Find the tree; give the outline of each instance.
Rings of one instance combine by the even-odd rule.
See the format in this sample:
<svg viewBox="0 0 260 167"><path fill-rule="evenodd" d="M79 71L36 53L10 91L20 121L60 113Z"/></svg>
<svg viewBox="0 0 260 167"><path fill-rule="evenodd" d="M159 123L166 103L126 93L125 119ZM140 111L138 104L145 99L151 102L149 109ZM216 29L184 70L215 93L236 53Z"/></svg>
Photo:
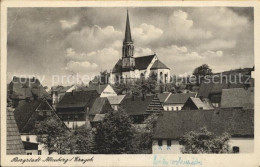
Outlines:
<svg viewBox="0 0 260 167"><path fill-rule="evenodd" d="M183 145L182 152L183 153L190 153L194 154L205 153L228 153L229 151L229 146L228 141L229 143L230 136L228 133L224 133L220 136L218 137L213 134L213 133L208 131L207 128L203 127L197 132L191 131L184 135L179 141L180 145Z"/></svg>
<svg viewBox="0 0 260 167"><path fill-rule="evenodd" d="M63 153L78 154L89 154L93 152L93 136L92 131L85 126L84 125L80 127L79 127L74 131L73 131L66 136L63 141L61 146L61 150Z"/></svg>
<svg viewBox="0 0 260 167"><path fill-rule="evenodd" d="M206 64L204 64L194 69L193 74L196 78L196 84L199 85L202 78L202 81L206 76L214 74L212 73L212 69Z"/></svg>
<svg viewBox="0 0 260 167"><path fill-rule="evenodd" d="M59 121L52 116L48 116L50 117L47 117L42 121L38 123L36 123L35 128L36 126L35 130L37 134L37 138L39 142L43 143L48 150L50 155L53 152L59 152L61 151L61 147L62 140L63 142L68 134L69 136L69 132L67 128L63 123L62 121Z"/></svg>
<svg viewBox="0 0 260 167"><path fill-rule="evenodd" d="M119 154L126 153L130 152L131 148L131 142L133 138L133 135L132 122L128 115L121 109L118 110L120 111L117 111L109 112L105 117L103 122L98 126L97 125L94 141L96 153L103 154Z"/></svg>

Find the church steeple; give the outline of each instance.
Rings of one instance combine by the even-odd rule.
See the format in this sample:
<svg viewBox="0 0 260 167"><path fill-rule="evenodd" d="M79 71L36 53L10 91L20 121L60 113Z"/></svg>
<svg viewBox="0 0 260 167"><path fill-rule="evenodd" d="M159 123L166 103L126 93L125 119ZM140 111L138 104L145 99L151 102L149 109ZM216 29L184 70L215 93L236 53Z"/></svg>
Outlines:
<svg viewBox="0 0 260 167"><path fill-rule="evenodd" d="M125 37L123 42L122 53L122 68L125 69L134 69L135 65L135 60L133 56L134 54L134 48L133 41L131 35L130 21L129 20L128 9L127 12L126 26L125 31Z"/></svg>
<svg viewBox="0 0 260 167"><path fill-rule="evenodd" d="M131 35L131 31L129 19L128 10L127 11L127 17L126 24L125 35L124 42L133 42L132 39Z"/></svg>

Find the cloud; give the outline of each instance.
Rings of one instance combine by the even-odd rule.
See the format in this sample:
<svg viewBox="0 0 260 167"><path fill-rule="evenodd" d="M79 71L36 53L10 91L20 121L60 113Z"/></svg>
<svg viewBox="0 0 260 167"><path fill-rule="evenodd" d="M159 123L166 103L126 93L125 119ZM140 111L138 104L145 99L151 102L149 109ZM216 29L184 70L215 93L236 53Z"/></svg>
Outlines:
<svg viewBox="0 0 260 167"><path fill-rule="evenodd" d="M138 40L138 43L148 43L159 38L163 34L163 30L160 30L162 29L156 27L153 25L149 25L145 23L142 23L139 27L135 27L132 32L134 37L137 42Z"/></svg>
<svg viewBox="0 0 260 167"><path fill-rule="evenodd" d="M78 73L85 72L85 73L89 72L94 71L97 69L98 65L94 63L91 63L87 61L77 62L79 61L69 61L66 66L65 68L66 70L71 72Z"/></svg>
<svg viewBox="0 0 260 167"><path fill-rule="evenodd" d="M149 55L154 54L154 52L149 48L145 48L137 47L136 49L135 47L135 52L134 56L137 57Z"/></svg>
<svg viewBox="0 0 260 167"><path fill-rule="evenodd" d="M235 48L236 46L236 40L228 40L230 41L220 39L216 39L214 40L209 41L211 42L204 43L198 46L198 49L201 50L209 50L228 49Z"/></svg>
<svg viewBox="0 0 260 167"><path fill-rule="evenodd" d="M60 20L60 22L62 29L69 29L76 25L78 23L77 19L76 21L74 21Z"/></svg>

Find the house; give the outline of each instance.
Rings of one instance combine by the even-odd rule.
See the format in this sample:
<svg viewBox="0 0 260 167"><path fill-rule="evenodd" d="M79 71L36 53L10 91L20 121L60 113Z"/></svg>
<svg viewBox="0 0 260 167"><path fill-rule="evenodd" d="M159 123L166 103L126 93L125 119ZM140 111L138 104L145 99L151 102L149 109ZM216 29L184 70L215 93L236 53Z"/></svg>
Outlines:
<svg viewBox="0 0 260 167"><path fill-rule="evenodd" d="M16 109L14 111L14 116L18 126L19 131L21 135L21 138L25 147L26 151L27 155L35 155L33 154L39 155L44 154L42 155L47 155L49 154L48 149L44 148L44 144L37 141L37 133L35 127L35 125L41 121L45 120L48 117L54 117L57 122L61 122L61 121L57 114L56 114L54 109L48 101L44 98L40 98L40 99L30 101L30 100L20 102ZM65 125L63 127L67 129Z"/></svg>
<svg viewBox="0 0 260 167"><path fill-rule="evenodd" d="M73 86L69 86L63 87L65 86L57 85L59 86L55 86L51 88L52 103L54 106L62 99L66 92L73 92L71 91L75 89L75 88L74 84Z"/></svg>
<svg viewBox="0 0 260 167"><path fill-rule="evenodd" d="M179 140L182 136L188 132L192 131L196 131L203 127L205 127L211 132L218 136L225 132L229 133L231 136L230 143L229 141L231 151L235 152L239 151L241 153L252 153L254 150L254 110L234 109L217 109L213 110L188 110L172 112L165 112L158 118L156 126L154 130L153 139L153 144L152 146L153 154L180 154L182 146L179 144Z"/></svg>
<svg viewBox="0 0 260 167"><path fill-rule="evenodd" d="M56 106L56 111L59 116L64 123L65 123L68 128L72 129L76 128L85 124L86 120L87 113L88 113L94 103L94 102L99 96L99 95L96 90L90 90L88 91L74 91L66 93L62 99Z"/></svg>
<svg viewBox="0 0 260 167"><path fill-rule="evenodd" d="M160 93L157 95L162 105L163 104L164 104L171 94L170 92L162 92L164 93Z"/></svg>
<svg viewBox="0 0 260 167"><path fill-rule="evenodd" d="M145 56L138 57L134 57L134 43L132 39L131 32L129 17L128 12L127 10L126 28L125 31L125 35L122 48L122 58L118 60L118 61L115 65L112 71L109 79L112 84L123 81L124 82L131 82L142 77L147 78L152 74L156 74L158 79L163 83L169 83L170 79L170 68L169 68L162 62L161 62L156 54Z"/></svg>
<svg viewBox="0 0 260 167"><path fill-rule="evenodd" d="M190 97L196 97L196 94L198 93L179 93L173 94L171 93L163 104L164 110L167 111L174 111L181 110L184 104L188 99Z"/></svg>
<svg viewBox="0 0 260 167"><path fill-rule="evenodd" d="M100 96L101 97L117 96L117 94L114 90L111 85L107 84L103 85L94 85L84 89L85 91L92 90L96 90Z"/></svg>
<svg viewBox="0 0 260 167"><path fill-rule="evenodd" d="M246 88L242 88L224 89L222 91L221 99L221 103L220 107L223 108L237 108L250 109L254 109L254 87L252 87L245 89Z"/></svg>
<svg viewBox="0 0 260 167"><path fill-rule="evenodd" d="M93 105L88 114L88 117L91 122L94 118L96 114L105 114L111 111L113 111L113 109L110 104L107 98L108 97L100 97L96 98L96 99Z"/></svg>
<svg viewBox="0 0 260 167"><path fill-rule="evenodd" d="M209 110L214 109L213 105L210 103L209 99L203 99L192 97L190 97L185 103L183 106L183 110Z"/></svg>
<svg viewBox="0 0 260 167"><path fill-rule="evenodd" d="M6 125L7 130L6 133L7 137L6 142L6 154L8 155L25 154L25 151L21 138L18 128L18 127L15 120L13 111L9 109L8 108L6 112L7 116Z"/></svg>
<svg viewBox="0 0 260 167"><path fill-rule="evenodd" d="M51 104L52 99L50 95L47 92L38 79L34 77L32 78L26 78L18 77L14 76L12 81L9 83L8 88L8 100L9 98L12 102L12 105L14 108L18 106L19 102L25 100L29 98L30 100L40 97L45 97Z"/></svg>
<svg viewBox="0 0 260 167"><path fill-rule="evenodd" d="M110 104L115 111L117 111L119 107L120 107L122 102L125 97L125 95L119 95L117 96L108 96L107 98Z"/></svg>
<svg viewBox="0 0 260 167"><path fill-rule="evenodd" d="M155 95L143 95L142 97L138 96L130 95L126 95L126 96L123 100L121 105L123 110L132 118L133 122L137 124L141 124L150 114L157 114L162 112L163 111L163 107L160 102L158 97Z"/></svg>

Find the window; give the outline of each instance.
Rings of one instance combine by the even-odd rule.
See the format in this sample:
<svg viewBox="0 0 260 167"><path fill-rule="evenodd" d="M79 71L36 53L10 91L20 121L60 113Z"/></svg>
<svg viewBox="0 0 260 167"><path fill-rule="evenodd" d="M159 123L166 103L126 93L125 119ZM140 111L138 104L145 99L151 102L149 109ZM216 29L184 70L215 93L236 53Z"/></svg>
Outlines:
<svg viewBox="0 0 260 167"><path fill-rule="evenodd" d="M179 110L179 107L176 107L177 111Z"/></svg>
<svg viewBox="0 0 260 167"><path fill-rule="evenodd" d="M233 153L239 153L239 147L238 146L234 146L233 149Z"/></svg>
<svg viewBox="0 0 260 167"><path fill-rule="evenodd" d="M167 140L167 146L170 147L171 145L171 140Z"/></svg>
<svg viewBox="0 0 260 167"><path fill-rule="evenodd" d="M162 146L162 140L158 140L158 145L161 146Z"/></svg>
<svg viewBox="0 0 260 167"><path fill-rule="evenodd" d="M26 136L26 141L29 142L30 140L29 136Z"/></svg>
<svg viewBox="0 0 260 167"><path fill-rule="evenodd" d="M32 155L32 153L30 152L28 153L26 154L28 155Z"/></svg>
<svg viewBox="0 0 260 167"><path fill-rule="evenodd" d="M42 150L38 150L38 155L42 155Z"/></svg>
<svg viewBox="0 0 260 167"><path fill-rule="evenodd" d="M172 107L172 111L174 111L174 107Z"/></svg>

